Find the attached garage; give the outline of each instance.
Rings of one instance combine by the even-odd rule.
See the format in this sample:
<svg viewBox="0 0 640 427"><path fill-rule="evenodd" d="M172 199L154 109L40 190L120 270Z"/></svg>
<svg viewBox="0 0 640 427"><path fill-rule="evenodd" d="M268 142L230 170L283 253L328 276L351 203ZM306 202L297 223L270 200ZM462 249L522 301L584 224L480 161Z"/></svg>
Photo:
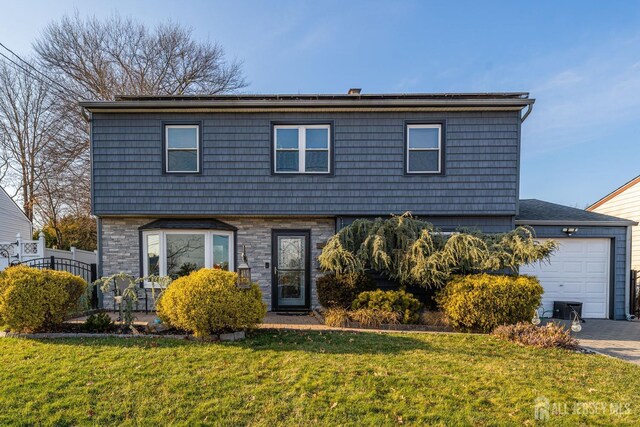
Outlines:
<svg viewBox="0 0 640 427"><path fill-rule="evenodd" d="M583 318L608 318L608 300L610 281L610 253L611 239L603 238L558 238L559 248L548 263L538 263L525 266L520 269L521 274L533 275L538 277L545 290L543 297L543 305L545 310L552 310L554 301L578 301L583 303Z"/></svg>
<svg viewBox="0 0 640 427"><path fill-rule="evenodd" d="M555 301L577 301L583 303L583 318L600 318L623 319L628 318L630 303L629 299L630 267L630 229L636 222L533 199L520 200L519 214L516 218L516 225L532 226L539 240L552 239L558 242L560 246L549 262L521 267L520 273L538 276L544 289L543 304L545 310L551 310Z"/></svg>

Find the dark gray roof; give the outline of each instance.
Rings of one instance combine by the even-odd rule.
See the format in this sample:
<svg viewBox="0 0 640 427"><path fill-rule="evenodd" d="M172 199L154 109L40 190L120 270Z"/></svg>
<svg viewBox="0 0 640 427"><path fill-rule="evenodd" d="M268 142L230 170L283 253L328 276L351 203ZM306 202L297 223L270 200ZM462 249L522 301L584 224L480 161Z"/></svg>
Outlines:
<svg viewBox="0 0 640 427"><path fill-rule="evenodd" d="M119 95L115 97L115 101L177 101L200 100L307 100L343 100L366 99L375 99L379 100L388 99L415 99L419 100L432 99L528 99L530 93L524 92L494 92L492 93L399 93L377 94L258 94L224 94L202 95Z"/></svg>
<svg viewBox="0 0 640 427"><path fill-rule="evenodd" d="M519 201L519 213L516 217L516 224L541 225L545 224L552 225L578 225L582 224L601 225L636 225L634 221L597 213L544 201L535 199L524 199Z"/></svg>

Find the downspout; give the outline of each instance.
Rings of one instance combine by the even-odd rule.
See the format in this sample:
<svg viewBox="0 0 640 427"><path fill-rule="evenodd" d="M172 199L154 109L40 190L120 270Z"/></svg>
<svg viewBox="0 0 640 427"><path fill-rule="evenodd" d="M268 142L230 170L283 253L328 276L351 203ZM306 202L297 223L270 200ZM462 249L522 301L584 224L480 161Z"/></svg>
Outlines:
<svg viewBox="0 0 640 427"><path fill-rule="evenodd" d="M525 123L524 122L530 114L531 113L533 108L533 104L528 104L528 105L527 109L525 113L521 118L521 123Z"/></svg>
<svg viewBox="0 0 640 427"><path fill-rule="evenodd" d="M85 107L81 107L81 114L83 118L84 118L87 123L90 123L91 121L90 115L87 112L87 111Z"/></svg>
<svg viewBox="0 0 640 427"><path fill-rule="evenodd" d="M629 309L630 305L630 294L631 254L631 248L632 230L631 226L626 226L626 248L625 289L625 298L624 302L625 306L625 316L626 320L631 320L635 319L635 315L631 314Z"/></svg>

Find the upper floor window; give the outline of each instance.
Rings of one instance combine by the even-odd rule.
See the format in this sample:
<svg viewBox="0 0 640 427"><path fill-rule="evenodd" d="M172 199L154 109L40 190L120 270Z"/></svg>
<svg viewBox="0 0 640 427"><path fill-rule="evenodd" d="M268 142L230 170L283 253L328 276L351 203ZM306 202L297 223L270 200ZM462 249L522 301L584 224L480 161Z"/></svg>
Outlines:
<svg viewBox="0 0 640 427"><path fill-rule="evenodd" d="M200 172L200 126L191 124L185 125L165 125L165 172L170 173L196 173Z"/></svg>
<svg viewBox="0 0 640 427"><path fill-rule="evenodd" d="M331 128L329 124L321 124L317 125L274 125L274 173L307 173L328 174L331 170Z"/></svg>
<svg viewBox="0 0 640 427"><path fill-rule="evenodd" d="M408 124L406 131L406 173L442 173L442 124Z"/></svg>

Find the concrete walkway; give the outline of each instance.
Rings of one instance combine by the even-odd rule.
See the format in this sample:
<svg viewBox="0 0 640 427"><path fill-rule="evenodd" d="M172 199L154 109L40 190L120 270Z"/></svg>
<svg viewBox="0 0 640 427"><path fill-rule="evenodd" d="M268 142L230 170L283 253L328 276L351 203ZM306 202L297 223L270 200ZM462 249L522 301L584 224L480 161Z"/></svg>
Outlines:
<svg viewBox="0 0 640 427"><path fill-rule="evenodd" d="M318 318L309 313L293 314L280 314L273 312L268 312L262 324L258 325L258 328L267 329L281 329L304 330L317 330L338 329L340 328L328 328L318 320ZM157 317L155 313L136 312L134 325L145 326L150 323L153 323ZM87 316L80 317L68 320L67 323L85 323ZM107 312L114 322L117 321L118 313L111 312Z"/></svg>
<svg viewBox="0 0 640 427"><path fill-rule="evenodd" d="M619 321L595 319L588 319L582 326L582 331L573 335L579 340L581 346L595 351L640 365L640 321Z"/></svg>
<svg viewBox="0 0 640 427"><path fill-rule="evenodd" d="M397 330L366 328L343 328L327 326L321 322L319 318L314 315L310 312L306 313L294 314L287 313L267 312L263 322L256 327L260 329L297 330L326 331L359 332L414 333L438 333L444 331L438 330L415 330L411 329L405 330ZM155 313L136 312L134 325L143 326L154 323L157 317ZM84 323L88 316L83 316L65 321L68 323ZM117 323L118 314L113 312L107 312L113 321Z"/></svg>

